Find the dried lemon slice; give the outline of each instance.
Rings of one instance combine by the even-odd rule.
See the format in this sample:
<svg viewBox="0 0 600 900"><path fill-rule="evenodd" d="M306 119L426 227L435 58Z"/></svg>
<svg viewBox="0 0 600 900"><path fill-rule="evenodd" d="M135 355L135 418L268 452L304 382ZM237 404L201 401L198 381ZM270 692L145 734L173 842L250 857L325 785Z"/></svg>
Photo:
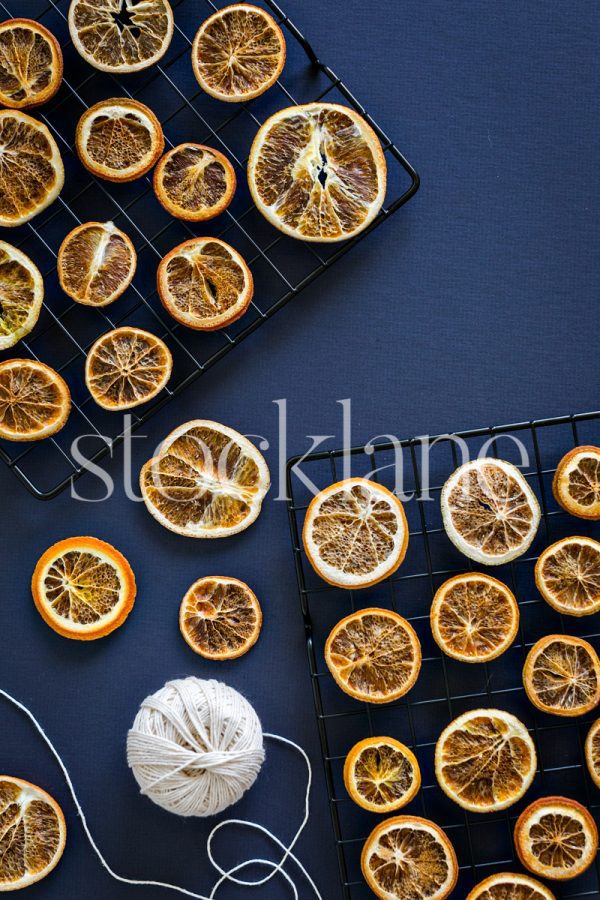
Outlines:
<svg viewBox="0 0 600 900"><path fill-rule="evenodd" d="M488 877L479 883L468 895L466 900L556 900L555 895L543 884L527 875L503 872Z"/></svg>
<svg viewBox="0 0 600 900"><path fill-rule="evenodd" d="M600 610L600 543L587 537L569 537L558 541L543 551L536 563L535 572L536 585L544 598L553 608L562 613L575 616L583 616L592 614Z"/></svg>
<svg viewBox="0 0 600 900"><path fill-rule="evenodd" d="M573 449L562 458L555 473L552 485L554 497L561 507L571 514L581 518L595 520L600 519L600 448L593 446L580 446Z"/></svg>
<svg viewBox="0 0 600 900"><path fill-rule="evenodd" d="M388 813L404 807L416 796L421 784L421 776L418 761L410 749L396 739L388 737L369 737L355 744L346 757L343 776L346 789L353 800L364 809L375 812Z"/></svg>
<svg viewBox="0 0 600 900"><path fill-rule="evenodd" d="M600 717L592 725L586 738L585 749L586 762L590 775L596 786L600 788Z"/></svg>
<svg viewBox="0 0 600 900"><path fill-rule="evenodd" d="M137 258L134 246L128 236L112 223L88 222L76 227L64 239L58 251L57 270L61 287L72 299L83 305L102 307L114 302L124 292L131 282L135 273Z"/></svg>
<svg viewBox="0 0 600 900"><path fill-rule="evenodd" d="M33 329L39 317L44 295L44 285L42 275L31 259L15 247L0 240L0 350L5 350L13 346Z"/></svg>
<svg viewBox="0 0 600 900"><path fill-rule="evenodd" d="M209 576L200 579L193 584L185 595L180 608L180 630L188 645L198 654L208 659L227 660L241 657L255 644L259 636L262 623L262 612L256 595L244 582L229 577Z"/></svg>
<svg viewBox="0 0 600 900"><path fill-rule="evenodd" d="M596 652L590 643L580 638L567 635L548 635L537 642L528 653L523 670L523 679L525 690L531 702L541 711L567 717L583 715L596 707L600 701L600 661Z"/></svg>
<svg viewBox="0 0 600 900"><path fill-rule="evenodd" d="M146 331L126 325L107 333L99 338L91 348L86 359L85 372L86 384L96 403L106 409L117 411L130 409L147 402L159 394L169 381L172 369L172 356L167 346L161 339Z"/></svg>
<svg viewBox="0 0 600 900"><path fill-rule="evenodd" d="M514 842L520 861L525 867L538 876L558 880L567 880L576 877L585 871L594 861L598 847L598 830L591 813L575 800L558 796L541 798L532 803L519 816L514 829Z"/></svg>
<svg viewBox="0 0 600 900"><path fill-rule="evenodd" d="M60 45L52 33L41 24L27 18L15 18L0 23L0 104L15 109L31 108L46 103L55 95L61 85L63 70L63 59Z"/></svg>
<svg viewBox="0 0 600 900"><path fill-rule="evenodd" d="M46 126L24 113L16 110L0 110L0 226L9 227L19 226L34 217L56 200L64 184L64 170L61 156L57 144Z"/></svg>
<svg viewBox="0 0 600 900"><path fill-rule="evenodd" d="M164 150L164 137L160 123L150 108L130 98L109 98L93 105L80 118L76 132L76 149L82 164L96 176L115 182L125 182L137 179L150 170Z"/></svg>
<svg viewBox="0 0 600 900"><path fill-rule="evenodd" d="M189 142L177 146L163 156L154 170L153 183L157 198L163 207L172 215L183 220L192 221L203 221L211 219L222 213L230 204L236 190L236 176L232 165L222 153L204 145Z"/></svg>
<svg viewBox="0 0 600 900"><path fill-rule="evenodd" d="M46 438L56 433L66 424L71 408L71 399L69 389L60 375L48 366L38 361L26 359L12 359L0 363L0 438L11 441L34 441Z"/></svg>

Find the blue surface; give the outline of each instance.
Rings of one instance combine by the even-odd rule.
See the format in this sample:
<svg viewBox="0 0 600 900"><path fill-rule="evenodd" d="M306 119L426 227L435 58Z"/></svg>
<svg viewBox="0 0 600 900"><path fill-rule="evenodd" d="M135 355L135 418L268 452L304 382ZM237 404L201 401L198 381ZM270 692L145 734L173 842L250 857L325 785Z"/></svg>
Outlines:
<svg viewBox="0 0 600 900"><path fill-rule="evenodd" d="M389 431L401 437L587 410L598 406L597 252L598 128L592 105L598 89L595 3L479 3L439 0L367 3L356 0L286 0L286 11L312 39L319 53L341 76L412 161L422 177L422 189L413 201L149 424L134 442L134 472L168 431L186 419L206 416L277 443L277 398L288 398L288 456L309 449L308 435L332 435L328 447L341 443L341 399L352 397L354 444ZM312 820L297 849L327 900L340 897L284 504L272 493L257 524L243 534L223 542L191 542L165 531L119 488L109 502L78 503L65 494L48 504L37 503L4 468L0 473L2 527L0 684L30 705L62 752L99 845L119 873L172 881L205 892L214 881L203 850L209 824L170 816L139 795L125 762L125 735L141 700L171 677L190 674L221 678L246 693L266 727L303 743L316 767ZM87 646L64 640L45 626L32 605L28 582L37 557L56 539L87 532L110 541L128 556L138 579L138 601L128 623L110 638ZM61 801L68 819L68 847L57 871L27 895L55 900L163 898L166 892L115 885L101 870L85 840L57 766L23 718L0 703L0 770L40 783ZM217 667L193 655L178 635L177 612L182 594L196 577L219 572L245 579L264 605L264 629L258 645L244 658ZM301 816L303 769L294 756L272 747L258 783L234 814L260 820L285 840ZM250 851L269 852L239 831L221 856L232 864ZM291 896L285 884L273 882L255 894L273 900ZM88 477L77 484L82 494L92 495L98 482ZM119 480L123 462L120 452L106 469ZM236 898L244 892L226 887L219 896ZM276 453L266 452L276 478Z"/></svg>

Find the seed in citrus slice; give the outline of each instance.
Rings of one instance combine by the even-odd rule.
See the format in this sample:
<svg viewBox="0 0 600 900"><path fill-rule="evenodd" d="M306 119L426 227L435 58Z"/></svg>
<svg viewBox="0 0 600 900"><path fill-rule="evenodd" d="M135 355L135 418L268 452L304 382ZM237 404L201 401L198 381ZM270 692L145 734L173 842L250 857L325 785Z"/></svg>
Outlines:
<svg viewBox="0 0 600 900"><path fill-rule="evenodd" d="M46 103L55 95L61 85L63 70L63 59L60 45L52 33L41 24L27 18L15 18L0 23L0 104L15 109L31 108Z"/></svg>
<svg viewBox="0 0 600 900"><path fill-rule="evenodd" d="M110 544L92 537L74 537L57 542L45 552L37 563L32 579L32 593L35 604L44 621L55 631L65 637L78 640L92 640L104 637L122 625L134 605L136 590L134 574L125 557Z"/></svg>
<svg viewBox="0 0 600 900"><path fill-rule="evenodd" d="M165 308L178 322L196 330L209 331L225 327L238 319L246 312L253 295L253 280L250 270L241 255L225 242L214 238L195 238L178 245L162 259L157 272L157 285L159 296Z"/></svg>
<svg viewBox="0 0 600 900"><path fill-rule="evenodd" d="M13 346L31 331L37 322L41 310L44 294L44 285L41 273L29 257L17 248L6 242L0 240L0 350L5 350Z"/></svg>
<svg viewBox="0 0 600 900"><path fill-rule="evenodd" d="M350 108L329 103L312 103L281 110L269 118L260 128L253 142L248 163L248 182L255 205L271 224L289 236L308 241L330 242L354 237L371 223L382 207L386 190L386 161L377 135L361 116Z"/></svg>
<svg viewBox="0 0 600 900"><path fill-rule="evenodd" d="M359 476L335 483L315 496L308 507L303 528L303 542L309 561L319 575L330 584L349 589L367 587L377 583L395 572L405 557L409 534L402 502L386 488Z"/></svg>
<svg viewBox="0 0 600 900"><path fill-rule="evenodd" d="M416 816L405 815L386 819L374 828L364 845L361 856L361 868L368 885L375 895L383 900L408 900L424 898L428 900L444 900L452 893L458 878L458 863L453 846L445 832L432 821Z"/></svg>
<svg viewBox="0 0 600 900"><path fill-rule="evenodd" d="M598 847L598 833L596 824L590 812L574 800L564 797L552 796L536 800L521 813L514 827L514 843L522 865L538 876L556 880L567 880L576 877L585 871L594 861Z"/></svg>
<svg viewBox="0 0 600 900"><path fill-rule="evenodd" d="M594 647L584 639L568 635L557 634L543 637L529 651L523 670L523 679L525 690L531 702L539 709L544 712L567 717L582 715L594 709L600 701L600 661Z"/></svg>
<svg viewBox="0 0 600 900"><path fill-rule="evenodd" d="M98 307L106 306L122 295L133 279L137 261L135 249L129 237L111 222L88 222L74 228L65 238L58 251L57 270L61 287L72 299L81 304Z"/></svg>
<svg viewBox="0 0 600 900"><path fill-rule="evenodd" d="M559 540L542 552L535 565L535 579L538 589L544 598L553 608L562 613L579 617L592 614L600 610L600 543L590 538L576 536Z"/></svg>
<svg viewBox="0 0 600 900"><path fill-rule="evenodd" d="M66 823L61 807L46 791L24 780L10 776L0 775L0 820L2 824L0 847L0 892L17 891L41 880L53 870L62 856L66 840Z"/></svg>
<svg viewBox="0 0 600 900"><path fill-rule="evenodd" d="M222 213L229 205L234 195L236 187L236 176L232 165L222 153L204 145L188 142L175 147L164 155L156 166L153 177L154 190L161 205L174 217L189 221L203 221L211 219Z"/></svg>
<svg viewBox="0 0 600 900"><path fill-rule="evenodd" d="M180 630L188 645L198 654L208 659L227 660L242 656L257 642L262 624L262 613L257 597L247 584L234 578L217 576L207 576L196 581L187 592L180 607Z"/></svg>
<svg viewBox="0 0 600 900"><path fill-rule="evenodd" d="M146 331L126 325L103 335L93 344L87 356L85 368L86 384L96 403L105 409L116 411L127 410L147 402L156 396L168 383L172 369L172 356L167 346L161 339Z"/></svg>
<svg viewBox="0 0 600 900"><path fill-rule="evenodd" d="M164 139L161 125L151 109L136 100L124 97L102 100L86 110L79 120L76 132L76 150L83 165L96 176L115 182L127 182L139 178L151 169L164 150Z"/></svg>
<svg viewBox="0 0 600 900"><path fill-rule="evenodd" d="M516 803L530 787L536 772L537 760L535 746L527 729L520 720L510 713L496 709L475 709L458 716L444 729L437 742L435 752L435 769L438 782L443 791L463 809L482 813L504 809Z"/></svg>
<svg viewBox="0 0 600 900"><path fill-rule="evenodd" d="M22 225L49 206L58 196L64 184L64 170L61 156L57 144L46 126L25 113L15 110L0 110L0 226L11 227Z"/></svg>
<svg viewBox="0 0 600 900"><path fill-rule="evenodd" d="M335 681L341 689L355 699L373 703L388 703L405 695L415 685L421 666L421 649L418 637L408 621L393 611L376 608L369 608L355 612L338 622L329 635L325 647L325 661Z"/></svg>
<svg viewBox="0 0 600 900"><path fill-rule="evenodd" d="M163 57L171 42L174 25L172 8L167 0L72 0L68 16L69 31L75 48L89 64L100 70L120 74L140 71L156 63Z"/></svg>
<svg viewBox="0 0 600 900"><path fill-rule="evenodd" d="M556 900L555 895L543 884L529 876L518 873L512 873L502 872L488 877L475 886L465 900Z"/></svg>
<svg viewBox="0 0 600 900"><path fill-rule="evenodd" d="M0 363L0 438L11 441L34 441L46 438L56 433L66 424L71 408L71 397L67 385L60 375L47 365L31 359L12 359Z"/></svg>
<svg viewBox="0 0 600 900"><path fill-rule="evenodd" d="M600 788L600 717L591 726L586 738L585 747L585 753L587 765L590 775L596 786Z"/></svg>
<svg viewBox="0 0 600 900"><path fill-rule="evenodd" d="M514 641L519 626L519 609L515 597L506 585L484 573L468 573L450 578L436 591L430 613L430 621L434 639L443 652L460 661L473 663L489 661L501 655Z"/></svg>
<svg viewBox="0 0 600 900"><path fill-rule="evenodd" d="M218 10L201 25L194 39L192 51L192 62L195 76L202 89L217 99L228 102L247 101L263 93L276 82L285 64L286 46L282 31L271 16L264 10L250 4L240 3Z"/></svg>
<svg viewBox="0 0 600 900"><path fill-rule="evenodd" d="M346 789L353 800L364 809L375 812L388 813L404 807L416 796L421 784L421 775L417 759L408 747L391 737L369 737L355 744L346 757L344 768L344 782Z"/></svg>
<svg viewBox="0 0 600 900"><path fill-rule="evenodd" d="M586 445L574 448L561 459L555 473L552 485L553 494L558 504L569 513L580 518L595 520L600 519L600 447Z"/></svg>
<svg viewBox="0 0 600 900"><path fill-rule="evenodd" d="M233 429L210 420L194 420L177 427L162 443L157 456L146 463L139 474L143 498L149 512L164 527L184 536L200 538L219 538L235 534L249 527L259 515L262 503L270 485L269 471L263 456L249 440Z"/></svg>

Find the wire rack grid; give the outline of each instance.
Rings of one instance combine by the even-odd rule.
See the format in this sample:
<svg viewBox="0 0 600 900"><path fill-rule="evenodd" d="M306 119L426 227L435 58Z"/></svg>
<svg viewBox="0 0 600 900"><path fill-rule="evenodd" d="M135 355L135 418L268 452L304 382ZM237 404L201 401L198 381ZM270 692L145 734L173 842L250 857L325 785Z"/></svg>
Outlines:
<svg viewBox="0 0 600 900"><path fill-rule="evenodd" d="M343 783L343 760L354 743L368 736L391 735L409 745L419 760L423 784L416 798L401 811L430 818L445 829L456 850L461 871L453 897L462 898L483 878L498 871L523 871L513 849L512 831L517 817L528 803L540 796L565 795L584 803L600 824L600 794L587 773L583 747L588 728L598 713L570 720L538 712L527 699L521 681L522 665L529 648L542 636L552 633L579 634L600 650L599 615L578 618L560 616L540 596L535 586L534 567L538 554L552 542L568 535L585 535L600 539L600 524L571 517L556 504L551 489L552 476L561 457L575 445L600 445L600 412L486 428L432 438L429 452L423 451L424 438L317 453L287 462L288 511L313 691L344 900L365 900L373 896L360 873L360 854L365 839L381 817L358 808L348 796ZM469 665L444 656L432 638L428 613L434 592L449 576L477 568L456 550L447 537L442 524L439 499L443 483L463 460L456 438L462 439L471 459L480 454L505 458L519 466L539 499L542 517L537 537L525 556L488 571L510 587L520 605L520 628L514 644L499 658L487 664ZM357 592L330 587L315 574L304 552L300 536L306 509L315 491L348 476L366 476L412 498L404 502L410 533L407 555L399 570L384 582ZM530 730L538 750L538 773L525 798L505 812L485 815L465 812L445 796L436 781L433 762L436 739L449 721L467 710L481 707L500 708L516 714ZM352 610L369 607L391 608L410 620L420 639L424 658L418 682L403 700L379 707L354 701L338 689L324 662L323 646L332 627ZM558 898L600 897L600 867L597 863L572 882L548 884ZM428 491L422 491L425 459L429 462ZM517 439L527 451L523 460Z"/></svg>
<svg viewBox="0 0 600 900"><path fill-rule="evenodd" d="M222 104L200 90L193 76L190 59L191 43L200 21L227 3L204 0L172 0L176 29L169 49L161 62L145 71L119 78L89 67L74 50L67 27L68 0L5 0L0 9L7 16L27 16L45 24L59 39L65 59L65 77L56 98L33 113L48 126L57 140L65 166L65 187L57 202L27 224L6 234L8 240L28 253L41 270L45 281L45 301L39 323L30 335L2 357L27 356L44 361L62 374L72 391L73 409L67 426L56 436L38 444L0 443L0 457L38 499L53 498L86 469L86 459L96 463L172 398L215 364L415 194L419 185L418 174L336 74L320 60L307 40L273 0L263 0L286 34L287 60L280 81L261 97L244 104ZM244 172L251 141L260 125L280 107L320 100L349 105L366 118L380 138L388 166L388 195L383 208L369 228L355 238L337 245L316 245L289 239L267 223L252 204ZM157 203L149 176L128 184L116 185L96 179L81 166L74 149L74 128L83 111L99 100L111 96L131 96L151 106L163 125L167 149L187 139L210 144L226 154L235 167L239 187L231 206L216 222L194 226L171 218ZM156 268L162 256L181 241L200 235L222 237L240 251L253 271L255 298L248 312L233 325L214 333L194 333L167 317L156 294ZM84 385L84 364L87 351L100 335L124 323L145 328L165 339L174 357L172 381L158 397L126 418L97 407ZM91 220L112 220L132 238L139 258L134 283L110 308L89 309L70 301L60 290L56 273L56 254L65 235L79 223Z"/></svg>

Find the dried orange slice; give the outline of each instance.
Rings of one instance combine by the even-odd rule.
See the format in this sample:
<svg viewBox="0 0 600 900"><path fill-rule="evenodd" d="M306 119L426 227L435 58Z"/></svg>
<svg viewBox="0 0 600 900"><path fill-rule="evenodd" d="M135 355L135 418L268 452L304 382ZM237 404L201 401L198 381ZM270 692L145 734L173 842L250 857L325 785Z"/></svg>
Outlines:
<svg viewBox="0 0 600 900"><path fill-rule="evenodd" d="M262 503L270 485L269 471L263 456L249 440L233 429L210 420L194 420L177 427L163 442L156 457L146 462L139 475L143 499L151 515L164 527L184 536L200 538L216 538L229 536L248 528L259 515Z"/></svg>
<svg viewBox="0 0 600 900"><path fill-rule="evenodd" d="M46 791L22 779L0 774L0 820L2 824L0 847L0 892L20 890L44 878L56 867L63 853L66 840L66 823L61 807Z"/></svg>
<svg viewBox="0 0 600 900"><path fill-rule="evenodd" d="M13 346L30 332L37 322L41 310L44 294L44 285L41 273L29 257L17 248L6 242L0 240L0 350L5 350Z"/></svg>
<svg viewBox="0 0 600 900"><path fill-rule="evenodd" d="M68 387L60 375L48 366L38 361L27 359L12 359L0 363L0 438L11 441L34 441L46 438L56 433L66 424L71 408L71 397Z"/></svg>
<svg viewBox="0 0 600 900"><path fill-rule="evenodd" d="M218 10L201 25L194 39L192 50L192 64L197 81L206 92L217 99L228 102L247 101L263 93L276 82L285 64L286 46L282 31L271 16L264 10L250 4L240 3Z"/></svg>
<svg viewBox="0 0 600 900"><path fill-rule="evenodd" d="M91 537L75 537L57 542L45 552L37 563L32 579L32 593L35 604L44 621L55 631L65 637L78 640L92 640L104 637L122 625L133 607L136 594L135 578L130 566L124 556L107 542Z"/></svg>
<svg viewBox="0 0 600 900"><path fill-rule="evenodd" d="M25 113L15 110L0 110L0 226L11 227L22 225L49 206L58 196L64 184L64 168L58 146L47 127Z"/></svg>
<svg viewBox="0 0 600 900"><path fill-rule="evenodd" d="M244 582L229 577L209 576L197 580L187 592L180 607L180 630L188 645L198 654L208 659L227 660L243 656L256 642L260 633L262 622L261 607L255 594Z"/></svg>
<svg viewBox="0 0 600 900"><path fill-rule="evenodd" d="M555 895L543 884L529 876L518 873L512 873L502 872L488 877L479 883L468 895L466 900L556 900Z"/></svg>
<svg viewBox="0 0 600 900"><path fill-rule="evenodd" d="M459 467L444 484L441 495L441 506L444 525L447 535L461 553L479 563L489 565L498 565L511 561L524 553L531 544L537 531L540 519L540 508L534 493L521 472L509 462L492 458L478 458Z"/></svg>
<svg viewBox="0 0 600 900"><path fill-rule="evenodd" d="M86 384L95 402L103 408L116 411L127 410L147 402L157 395L168 383L172 369L172 356L167 346L161 339L146 331L126 325L106 333L93 344L87 356L85 368Z"/></svg>
<svg viewBox="0 0 600 900"><path fill-rule="evenodd" d="M535 572L536 585L544 598L553 608L562 613L579 617L592 614L600 610L600 543L588 537L570 537L558 541L543 551L536 563Z"/></svg>
<svg viewBox="0 0 600 900"><path fill-rule="evenodd" d="M153 178L154 190L161 205L174 217L189 221L203 221L211 219L222 213L229 205L234 195L236 187L236 176L232 165L222 153L204 145L195 143L186 143L177 146L163 156L156 167Z"/></svg>
<svg viewBox="0 0 600 900"><path fill-rule="evenodd" d="M81 304L98 307L106 306L122 295L133 279L137 261L136 251L129 237L112 223L88 222L76 227L64 239L58 251L57 270L61 287L72 299Z"/></svg>
<svg viewBox="0 0 600 900"><path fill-rule="evenodd" d="M580 518L595 520L600 519L600 448L588 445L576 447L562 458L556 470L552 485L553 494L558 504L569 513Z"/></svg>
<svg viewBox="0 0 600 900"><path fill-rule="evenodd" d="M0 23L0 104L15 109L31 108L46 103L55 95L61 85L63 70L63 59L60 45L52 33L41 24L27 18L15 18Z"/></svg>
<svg viewBox="0 0 600 900"><path fill-rule="evenodd" d="M373 703L388 703L405 695L415 685L421 666L421 649L418 637L408 621L393 611L377 608L369 608L355 612L341 620L332 630L325 644L325 661L338 686L353 698Z"/></svg>
<svg viewBox="0 0 600 900"><path fill-rule="evenodd" d="M531 702L539 709L544 712L567 717L583 715L595 708L600 701L600 661L593 646L581 638L568 635L548 635L537 642L528 653L523 670L523 679L525 690Z"/></svg>
<svg viewBox="0 0 600 900"><path fill-rule="evenodd" d="M591 777L597 787L600 787L600 717L592 725L586 738L585 747L585 753L588 769Z"/></svg>
<svg viewBox="0 0 600 900"><path fill-rule="evenodd" d="M328 583L349 589L366 587L377 583L395 572L405 557L409 534L404 510L400 500L385 487L363 478L350 478L330 486L314 497L307 510L303 530L303 544L309 560L317 573Z"/></svg>
<svg viewBox="0 0 600 900"><path fill-rule="evenodd" d="M514 827L514 842L521 864L538 876L556 880L567 880L576 877L585 871L594 861L598 847L598 833L596 824L590 812L574 800L557 795L536 800L521 813Z"/></svg>
<svg viewBox="0 0 600 900"><path fill-rule="evenodd" d="M375 812L388 813L404 807L416 796L421 784L421 776L418 761L410 749L396 739L388 737L369 737L355 744L346 757L344 768L344 782L346 789L353 800L364 809Z"/></svg>
<svg viewBox="0 0 600 900"><path fill-rule="evenodd" d="M150 108L131 98L111 98L99 102L87 109L80 119L76 131L76 150L83 165L96 176L114 182L127 182L139 178L151 169L164 150L164 137L160 123Z"/></svg>
<svg viewBox="0 0 600 900"><path fill-rule="evenodd" d="M430 613L430 621L434 639L443 652L460 661L473 663L489 661L501 655L514 641L519 626L519 609L515 597L506 585L484 573L468 573L448 579L435 594Z"/></svg>
<svg viewBox="0 0 600 900"><path fill-rule="evenodd" d="M225 327L238 319L246 312L253 295L253 280L250 270L241 255L225 242L214 238L195 238L178 245L162 259L158 269L157 280L158 293L165 308L178 322L196 330L209 331Z"/></svg>
<svg viewBox="0 0 600 900"><path fill-rule="evenodd" d="M329 242L343 240L357 235L371 223L383 205L386 189L386 162L379 140L365 120L350 108L329 103L312 103L281 110L269 118L260 128L253 142L248 163L248 182L255 205L271 224L289 236L308 241Z"/></svg>
<svg viewBox="0 0 600 900"><path fill-rule="evenodd" d="M537 760L535 746L527 729L520 720L510 713L496 709L475 709L458 716L444 729L437 742L435 752L435 769L438 782L443 791L462 808L474 812L486 812L502 810L516 803L530 787L536 772Z"/></svg>
<svg viewBox="0 0 600 900"><path fill-rule="evenodd" d="M157 62L163 57L171 42L174 25L172 9L168 0L98 0L71 0L68 17L69 31L75 48L88 63L98 69L113 73L127 73L139 71Z"/></svg>
<svg viewBox="0 0 600 900"><path fill-rule="evenodd" d="M386 819L374 828L364 845L361 856L361 868L368 885L375 895L383 900L406 900L425 897L429 900L444 900L452 893L458 878L458 864L454 848L444 831L432 821L416 816L405 815Z"/></svg>

